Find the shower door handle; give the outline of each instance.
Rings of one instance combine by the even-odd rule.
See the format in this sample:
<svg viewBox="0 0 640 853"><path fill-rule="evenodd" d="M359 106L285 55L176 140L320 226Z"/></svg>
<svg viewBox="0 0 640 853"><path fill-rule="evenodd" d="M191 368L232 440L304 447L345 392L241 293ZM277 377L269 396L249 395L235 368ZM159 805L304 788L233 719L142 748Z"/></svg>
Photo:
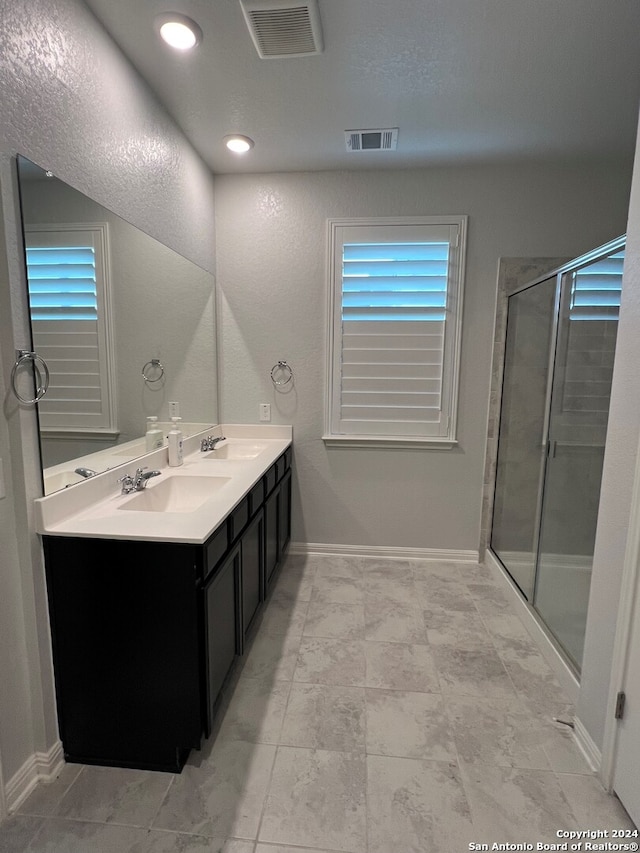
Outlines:
<svg viewBox="0 0 640 853"><path fill-rule="evenodd" d="M547 442L547 457L552 459L556 457L557 445L557 440L553 440L549 439Z"/></svg>

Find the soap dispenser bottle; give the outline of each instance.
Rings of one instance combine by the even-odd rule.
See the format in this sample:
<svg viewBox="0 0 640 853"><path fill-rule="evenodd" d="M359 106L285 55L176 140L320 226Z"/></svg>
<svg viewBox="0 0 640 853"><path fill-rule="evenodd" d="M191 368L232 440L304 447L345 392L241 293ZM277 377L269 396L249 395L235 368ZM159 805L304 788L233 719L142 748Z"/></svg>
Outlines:
<svg viewBox="0 0 640 853"><path fill-rule="evenodd" d="M168 454L169 466L176 467L183 464L183 437L177 423L182 419L179 417L172 417L171 419L173 426L168 435Z"/></svg>
<svg viewBox="0 0 640 853"><path fill-rule="evenodd" d="M149 452L162 447L164 442L163 432L158 425L158 418L155 416L149 416L147 419L147 430L145 435L146 451Z"/></svg>

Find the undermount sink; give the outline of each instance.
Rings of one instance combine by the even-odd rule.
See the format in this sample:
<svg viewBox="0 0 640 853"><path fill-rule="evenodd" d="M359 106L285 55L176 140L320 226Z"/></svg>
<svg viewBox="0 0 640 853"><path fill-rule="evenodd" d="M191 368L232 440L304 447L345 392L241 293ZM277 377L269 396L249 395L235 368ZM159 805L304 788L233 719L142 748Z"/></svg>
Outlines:
<svg viewBox="0 0 640 853"><path fill-rule="evenodd" d="M137 493L121 504L118 508L122 510L156 512L193 512L223 488L230 481L230 477L188 476L170 476L165 479L152 483L142 491Z"/></svg>
<svg viewBox="0 0 640 853"><path fill-rule="evenodd" d="M44 481L45 487L45 495L50 493L84 481L86 479L73 471L63 471L56 474L50 475L45 475Z"/></svg>
<svg viewBox="0 0 640 853"><path fill-rule="evenodd" d="M235 440L236 441L227 441L204 455L204 459L211 460L219 459L228 460L247 460L255 458L267 447L267 444L258 442Z"/></svg>

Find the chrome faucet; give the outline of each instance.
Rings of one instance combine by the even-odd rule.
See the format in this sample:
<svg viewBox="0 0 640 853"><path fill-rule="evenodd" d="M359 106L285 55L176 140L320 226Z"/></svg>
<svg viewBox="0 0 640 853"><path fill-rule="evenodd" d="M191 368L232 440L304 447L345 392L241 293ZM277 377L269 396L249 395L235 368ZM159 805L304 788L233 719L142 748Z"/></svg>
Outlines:
<svg viewBox="0 0 640 853"><path fill-rule="evenodd" d="M217 444L222 441L227 439L223 436L214 437L210 435L202 439L201 444L201 452L205 452L209 451L214 450Z"/></svg>
<svg viewBox="0 0 640 853"><path fill-rule="evenodd" d="M98 472L94 470L87 468L83 467L79 467L75 469L75 473L85 478L89 478L95 476Z"/></svg>
<svg viewBox="0 0 640 853"><path fill-rule="evenodd" d="M145 489L148 481L150 478L161 475L162 472L158 470L146 471L146 468L137 468L134 476L126 474L117 481L123 484L121 494L129 494L135 491L141 491Z"/></svg>

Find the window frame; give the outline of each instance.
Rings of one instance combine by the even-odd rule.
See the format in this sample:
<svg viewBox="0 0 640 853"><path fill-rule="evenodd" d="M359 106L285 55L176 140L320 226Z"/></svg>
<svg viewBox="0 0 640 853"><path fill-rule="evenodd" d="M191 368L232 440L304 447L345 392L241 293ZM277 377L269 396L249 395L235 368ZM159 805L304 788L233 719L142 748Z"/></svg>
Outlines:
<svg viewBox="0 0 640 853"><path fill-rule="evenodd" d="M81 421L88 416L81 414L81 420L70 426L48 423L48 414L40 412L40 430L47 438L89 438L116 439L119 434L115 385L116 370L115 355L115 338L113 324L112 285L111 280L109 226L108 222L91 222L87 223L34 223L25 227L25 276L27 263L26 256L30 235L44 248L48 242L54 247L72 239L74 234L91 234L95 255L97 311L97 330L99 345L100 384L103 403L105 408L102 418L102 424L97 426ZM34 321L31 316L31 304L29 295L29 318L32 329ZM64 235L64 239L56 244L55 235Z"/></svg>
<svg viewBox="0 0 640 853"><path fill-rule="evenodd" d="M468 215L446 215L441 216L353 218L327 219L327 334L324 443L328 445L351 447L382 447L451 449L457 445L458 405L464 285ZM456 242L450 242L443 358L441 410L447 425L440 429L438 435L420 435L399 433L391 435L362 432L358 434L339 433L335 429L336 413L340 406L340 392L342 372L342 250L348 229L379 228L391 229L395 226L412 228L446 226L458 229Z"/></svg>

